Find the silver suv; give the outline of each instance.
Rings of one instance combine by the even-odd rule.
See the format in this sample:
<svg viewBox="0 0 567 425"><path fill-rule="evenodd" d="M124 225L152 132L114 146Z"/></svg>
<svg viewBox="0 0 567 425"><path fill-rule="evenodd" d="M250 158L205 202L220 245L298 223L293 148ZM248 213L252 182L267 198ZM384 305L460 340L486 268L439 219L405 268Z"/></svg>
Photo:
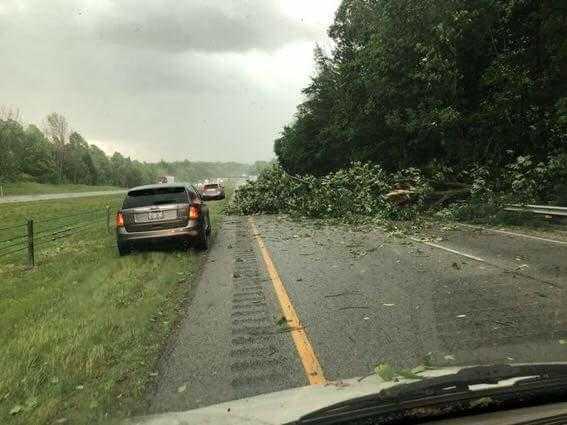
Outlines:
<svg viewBox="0 0 567 425"><path fill-rule="evenodd" d="M197 191L193 186L182 184L157 184L132 188L128 192L123 204L122 209L117 212L116 221L117 247L120 255L124 255L137 246L159 241L176 240L203 250L208 249L211 235L211 228L208 208Z"/></svg>

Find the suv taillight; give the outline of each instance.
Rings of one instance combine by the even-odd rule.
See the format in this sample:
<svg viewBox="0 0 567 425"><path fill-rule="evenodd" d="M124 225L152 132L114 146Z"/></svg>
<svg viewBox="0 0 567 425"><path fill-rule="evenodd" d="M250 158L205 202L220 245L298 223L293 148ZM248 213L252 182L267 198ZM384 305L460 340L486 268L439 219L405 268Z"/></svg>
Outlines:
<svg viewBox="0 0 567 425"><path fill-rule="evenodd" d="M200 206L198 205L192 205L188 208L187 213L187 215L190 220L195 220L199 218L200 214Z"/></svg>
<svg viewBox="0 0 567 425"><path fill-rule="evenodd" d="M124 227L124 217L122 212L118 212L116 216L116 227Z"/></svg>

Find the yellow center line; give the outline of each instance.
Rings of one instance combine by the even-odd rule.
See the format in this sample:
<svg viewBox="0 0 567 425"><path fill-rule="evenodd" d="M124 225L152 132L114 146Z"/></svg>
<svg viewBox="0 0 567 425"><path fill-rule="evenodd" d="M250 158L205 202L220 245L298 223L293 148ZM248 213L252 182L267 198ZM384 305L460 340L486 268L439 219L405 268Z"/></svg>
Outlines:
<svg viewBox="0 0 567 425"><path fill-rule="evenodd" d="M323 371L307 335L293 306L285 288L284 284L279 275L273 261L263 240L260 236L254 220L251 216L249 221L263 258L264 262L278 299L283 315L287 322L290 332L310 385L323 384L327 382L324 376Z"/></svg>

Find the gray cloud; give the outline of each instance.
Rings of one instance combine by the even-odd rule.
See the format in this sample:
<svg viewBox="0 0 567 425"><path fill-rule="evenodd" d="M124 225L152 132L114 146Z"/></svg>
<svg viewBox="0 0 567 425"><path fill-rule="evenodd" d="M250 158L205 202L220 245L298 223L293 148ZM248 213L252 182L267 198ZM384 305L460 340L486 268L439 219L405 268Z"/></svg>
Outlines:
<svg viewBox="0 0 567 425"><path fill-rule="evenodd" d="M293 114L303 86L308 83L312 71L311 52L314 43L325 39L326 25L310 26L281 12L275 0L257 0L241 1L214 0L183 2L171 0L162 1L60 0L0 0L0 104L18 106L25 121L40 124L49 112L57 111L65 115L74 129L79 131L90 141L100 141L102 148L115 149L143 160L180 159L252 161L271 158L273 140Z"/></svg>
<svg viewBox="0 0 567 425"><path fill-rule="evenodd" d="M263 0L251 0L240 2L237 8L235 2L184 2L171 0L159 4L150 2L153 6L146 8L136 7L141 3L137 1L123 2L99 16L93 30L102 38L119 44L170 51L200 50L205 51L243 51L251 49L262 49L269 50L277 48L291 41L304 40L311 40L317 35L317 29L306 25L302 25L281 14L274 2Z"/></svg>

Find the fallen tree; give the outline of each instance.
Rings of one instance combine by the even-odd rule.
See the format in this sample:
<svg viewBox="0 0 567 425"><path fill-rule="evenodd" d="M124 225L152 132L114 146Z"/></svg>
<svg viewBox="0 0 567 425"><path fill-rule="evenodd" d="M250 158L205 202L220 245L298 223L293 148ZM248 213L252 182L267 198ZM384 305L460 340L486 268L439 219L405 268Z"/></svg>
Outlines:
<svg viewBox="0 0 567 425"><path fill-rule="evenodd" d="M567 185L567 154L549 157L547 163L535 163L528 157L518 157L505 167L492 170L474 165L457 173L449 167L437 164L423 170L411 168L392 173L387 172L378 165L354 162L349 167L321 176L306 175L296 176L288 174L277 164L265 169L254 182L249 182L237 189L228 207L228 212L236 214L280 213L315 218L340 218L346 220L362 216L392 219L410 219L423 212L437 213L441 217L459 220L469 220L499 214L506 203L551 203L559 206Z"/></svg>
<svg viewBox="0 0 567 425"><path fill-rule="evenodd" d="M354 163L350 167L321 177L308 175L299 177L289 175L277 164L263 171L256 181L247 183L236 190L235 194L228 206L229 212L238 214L281 213L318 218L328 218L362 216L380 216L390 218L410 218L424 206L424 199L432 192L432 188L427 184L420 171L416 169L403 170L394 174L387 173L377 165Z"/></svg>

